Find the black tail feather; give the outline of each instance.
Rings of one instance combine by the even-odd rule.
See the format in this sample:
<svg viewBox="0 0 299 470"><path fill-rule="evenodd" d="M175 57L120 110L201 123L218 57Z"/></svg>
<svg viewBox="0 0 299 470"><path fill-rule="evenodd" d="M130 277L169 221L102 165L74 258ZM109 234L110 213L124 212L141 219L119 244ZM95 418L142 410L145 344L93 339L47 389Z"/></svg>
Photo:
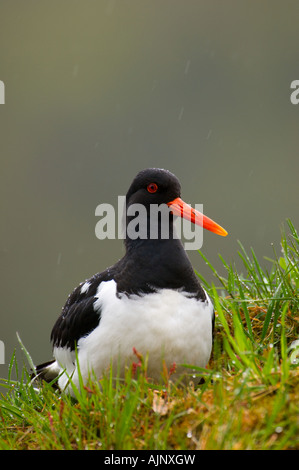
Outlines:
<svg viewBox="0 0 299 470"><path fill-rule="evenodd" d="M53 360L40 364L35 367L36 373L32 374L32 380L37 381L42 381L42 380L48 383L55 381L59 374L59 368L55 360ZM52 384L54 388L58 388L58 386L55 382Z"/></svg>

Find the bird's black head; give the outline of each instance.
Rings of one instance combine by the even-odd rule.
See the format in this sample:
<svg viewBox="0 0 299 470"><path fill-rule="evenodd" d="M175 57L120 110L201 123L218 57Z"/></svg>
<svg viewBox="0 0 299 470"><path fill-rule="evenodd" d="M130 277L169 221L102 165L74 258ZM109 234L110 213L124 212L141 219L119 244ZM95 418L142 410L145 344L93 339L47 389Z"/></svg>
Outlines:
<svg viewBox="0 0 299 470"><path fill-rule="evenodd" d="M167 204L175 199L175 198L180 197L181 189L180 183L176 176L167 170L155 168L141 170L134 179L126 195L126 201L127 207L133 204L141 204L147 207L151 204Z"/></svg>
<svg viewBox="0 0 299 470"><path fill-rule="evenodd" d="M140 240L168 238L173 238L173 215L169 209L168 204L175 199L179 198L181 189L179 181L172 173L167 170L154 168L144 170L138 173L134 179L126 195L126 244L130 243L130 240Z"/></svg>
<svg viewBox="0 0 299 470"><path fill-rule="evenodd" d="M173 228L173 216L179 216L219 235L226 236L227 232L219 225L187 204L180 198L181 188L179 181L176 176L167 170L154 168L144 170L138 173L131 185L126 196L126 240L159 239L164 239L176 237Z"/></svg>

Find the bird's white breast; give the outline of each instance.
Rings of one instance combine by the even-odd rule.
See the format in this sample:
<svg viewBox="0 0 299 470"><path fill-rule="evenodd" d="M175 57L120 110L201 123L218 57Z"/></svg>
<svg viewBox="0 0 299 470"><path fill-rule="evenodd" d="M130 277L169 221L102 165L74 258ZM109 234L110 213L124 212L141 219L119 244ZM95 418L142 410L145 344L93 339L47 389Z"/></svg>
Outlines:
<svg viewBox="0 0 299 470"><path fill-rule="evenodd" d="M137 360L133 348L145 357L148 355L148 364L147 375L155 380L161 380L162 359L169 368L173 363L194 365L200 367L205 367L210 357L212 345L212 323L213 307L209 298L204 302L192 298L185 293L169 289L163 289L158 292L139 296L116 295L116 284L114 280L100 283L95 298L94 309L100 312L101 318L99 325L87 336L78 340L78 358L83 379L87 379L91 370L98 378L113 364L120 368L121 373L124 369L125 365ZM77 371L73 367L74 353L68 355L60 348L55 349L54 353L58 362L67 369L68 374L73 374L72 380L78 385ZM67 383L67 378L64 374L59 380L59 384L62 389ZM177 368L178 374L181 369Z"/></svg>

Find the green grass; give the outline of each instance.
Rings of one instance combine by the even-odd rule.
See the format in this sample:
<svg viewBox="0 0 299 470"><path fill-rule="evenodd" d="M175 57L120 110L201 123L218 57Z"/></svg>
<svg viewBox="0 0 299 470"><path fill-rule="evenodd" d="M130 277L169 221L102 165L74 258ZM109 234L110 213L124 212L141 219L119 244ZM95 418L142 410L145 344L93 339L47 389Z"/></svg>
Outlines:
<svg viewBox="0 0 299 470"><path fill-rule="evenodd" d="M150 383L146 375L146 360L142 357L141 366L137 368L137 377L128 369L125 380L114 379L108 374L99 382L95 381L76 391L76 401L67 396L62 396L45 383L38 392L32 386L26 367L19 370L14 355L9 364L9 379L1 381L7 392L0 400L0 449L148 449L152 450L175 449L299 449L299 238L294 226L288 221L286 230L282 231L279 255L273 249L273 259L268 261L270 267L269 271L262 267L253 250L248 254L240 243L239 254L245 271L242 275L220 256L226 275L221 277L201 252L201 257L210 267L214 277L215 285L210 285L200 276L202 284L214 300L216 312L216 325L213 355L207 369L197 371L206 380L196 389L191 386L184 388L171 383L171 371L163 370L164 379L160 385ZM29 365L30 357L23 347ZM17 376L17 380L12 380L13 373Z"/></svg>

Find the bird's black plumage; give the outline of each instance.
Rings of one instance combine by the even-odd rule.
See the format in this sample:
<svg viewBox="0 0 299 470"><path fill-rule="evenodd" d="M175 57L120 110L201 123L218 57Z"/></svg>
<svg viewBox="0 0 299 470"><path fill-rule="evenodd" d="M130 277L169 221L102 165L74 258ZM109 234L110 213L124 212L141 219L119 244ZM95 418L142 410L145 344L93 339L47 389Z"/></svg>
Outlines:
<svg viewBox="0 0 299 470"><path fill-rule="evenodd" d="M93 306L95 299L94 297L98 286L100 282L110 280L111 278L106 270L104 273L94 275L90 280L86 281L90 283L90 287L87 294L86 292L81 293L82 283L70 294L64 307L52 330L51 336L51 340L54 347L68 347L71 351L75 349L76 344L80 338L85 336L91 332L100 322L100 312L94 310Z"/></svg>

